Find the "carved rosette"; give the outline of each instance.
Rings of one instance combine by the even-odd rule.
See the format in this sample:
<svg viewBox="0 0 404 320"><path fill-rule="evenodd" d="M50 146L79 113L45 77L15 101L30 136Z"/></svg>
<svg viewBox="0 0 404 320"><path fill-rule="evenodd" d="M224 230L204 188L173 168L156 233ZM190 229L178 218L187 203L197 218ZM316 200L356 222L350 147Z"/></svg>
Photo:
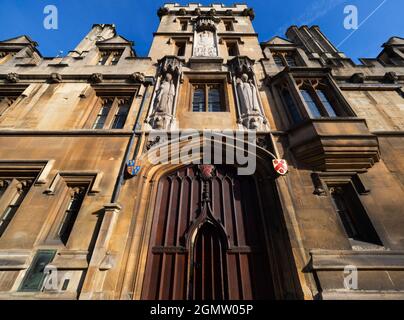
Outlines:
<svg viewBox="0 0 404 320"><path fill-rule="evenodd" d="M236 93L236 97L239 114L239 118L238 122L243 125L244 128L251 130L262 130L266 127L267 121L263 113L253 68L254 64L254 61L247 57L243 56L238 56L229 61L229 65L233 78Z"/></svg>

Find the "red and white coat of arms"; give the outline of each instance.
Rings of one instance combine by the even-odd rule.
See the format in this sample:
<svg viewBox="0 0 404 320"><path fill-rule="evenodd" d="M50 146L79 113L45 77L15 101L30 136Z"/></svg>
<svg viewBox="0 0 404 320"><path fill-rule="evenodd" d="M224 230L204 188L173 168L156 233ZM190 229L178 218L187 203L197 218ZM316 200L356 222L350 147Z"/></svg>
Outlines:
<svg viewBox="0 0 404 320"><path fill-rule="evenodd" d="M286 161L287 160L281 159L275 159L271 162L273 162L273 166L276 172L281 175L285 175L288 171L288 165Z"/></svg>

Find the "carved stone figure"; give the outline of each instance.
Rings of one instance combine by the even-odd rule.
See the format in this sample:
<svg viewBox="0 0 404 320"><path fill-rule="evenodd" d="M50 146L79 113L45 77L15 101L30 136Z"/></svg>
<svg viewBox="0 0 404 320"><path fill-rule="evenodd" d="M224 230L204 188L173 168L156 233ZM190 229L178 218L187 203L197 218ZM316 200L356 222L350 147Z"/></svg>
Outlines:
<svg viewBox="0 0 404 320"><path fill-rule="evenodd" d="M139 72L136 72L130 75L130 80L134 82L141 83L145 82L145 76L144 74Z"/></svg>
<svg viewBox="0 0 404 320"><path fill-rule="evenodd" d="M17 83L19 81L19 77L17 73L8 73L6 77L7 82L13 83Z"/></svg>
<svg viewBox="0 0 404 320"><path fill-rule="evenodd" d="M215 43L214 34L212 31L205 30L203 31L198 33L197 36L194 55L200 57L213 57L217 56L217 51Z"/></svg>
<svg viewBox="0 0 404 320"><path fill-rule="evenodd" d="M57 73L51 73L50 77L49 79L50 83L61 83L63 79L62 78L61 74Z"/></svg>
<svg viewBox="0 0 404 320"><path fill-rule="evenodd" d="M256 87L253 82L249 78L247 74L243 74L239 80L238 79L237 90L240 102L240 105L242 113L247 114L255 113L259 112L259 105Z"/></svg>
<svg viewBox="0 0 404 320"><path fill-rule="evenodd" d="M90 76L90 82L93 83L101 83L103 80L103 75L100 73L95 73Z"/></svg>
<svg viewBox="0 0 404 320"><path fill-rule="evenodd" d="M172 79L172 75L169 73L167 73L157 92L156 96L155 105L155 111L158 113L162 113L171 114L171 109L173 104L175 93L175 86Z"/></svg>

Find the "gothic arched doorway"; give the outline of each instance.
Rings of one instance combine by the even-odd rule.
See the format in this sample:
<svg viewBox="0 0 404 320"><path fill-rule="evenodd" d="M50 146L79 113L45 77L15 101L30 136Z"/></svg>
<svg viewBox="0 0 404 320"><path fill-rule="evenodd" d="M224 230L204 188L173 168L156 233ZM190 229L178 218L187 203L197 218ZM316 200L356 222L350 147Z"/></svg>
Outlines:
<svg viewBox="0 0 404 320"><path fill-rule="evenodd" d="M255 181L253 176L238 176L236 168L229 166L216 166L206 171L197 166L189 166L169 174L160 179L158 186L142 293L142 299L170 300L177 299L204 299L213 300L230 299L234 300L263 299L275 299L277 286L273 280L275 274L280 269L275 266L267 229L268 223L262 211ZM206 173L212 175L206 178Z"/></svg>
<svg viewBox="0 0 404 320"><path fill-rule="evenodd" d="M189 298L197 300L224 300L228 299L228 290L226 277L227 273L225 260L226 258L226 246L220 238L220 232L212 223L206 222L198 231L195 240L193 250L193 254L191 262L190 279L191 280Z"/></svg>

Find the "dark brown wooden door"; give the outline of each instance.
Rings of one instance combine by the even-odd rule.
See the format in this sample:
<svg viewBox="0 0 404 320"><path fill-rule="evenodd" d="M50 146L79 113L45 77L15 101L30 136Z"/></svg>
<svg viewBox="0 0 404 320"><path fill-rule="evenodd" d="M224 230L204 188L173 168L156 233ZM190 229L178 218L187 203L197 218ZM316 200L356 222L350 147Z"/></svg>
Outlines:
<svg viewBox="0 0 404 320"><path fill-rule="evenodd" d="M194 247L192 266L191 276L192 294L190 297L197 300L223 300L228 299L227 274L226 265L225 246L220 237L220 232L212 223L206 222L198 231Z"/></svg>
<svg viewBox="0 0 404 320"><path fill-rule="evenodd" d="M216 166L209 178L204 177L198 166L190 166L168 175L159 181L149 251L146 266L142 298L147 299L206 299L210 300L233 299L274 299L274 292L268 255L268 247L260 210L256 187L253 176L237 176L235 168L227 166Z"/></svg>

